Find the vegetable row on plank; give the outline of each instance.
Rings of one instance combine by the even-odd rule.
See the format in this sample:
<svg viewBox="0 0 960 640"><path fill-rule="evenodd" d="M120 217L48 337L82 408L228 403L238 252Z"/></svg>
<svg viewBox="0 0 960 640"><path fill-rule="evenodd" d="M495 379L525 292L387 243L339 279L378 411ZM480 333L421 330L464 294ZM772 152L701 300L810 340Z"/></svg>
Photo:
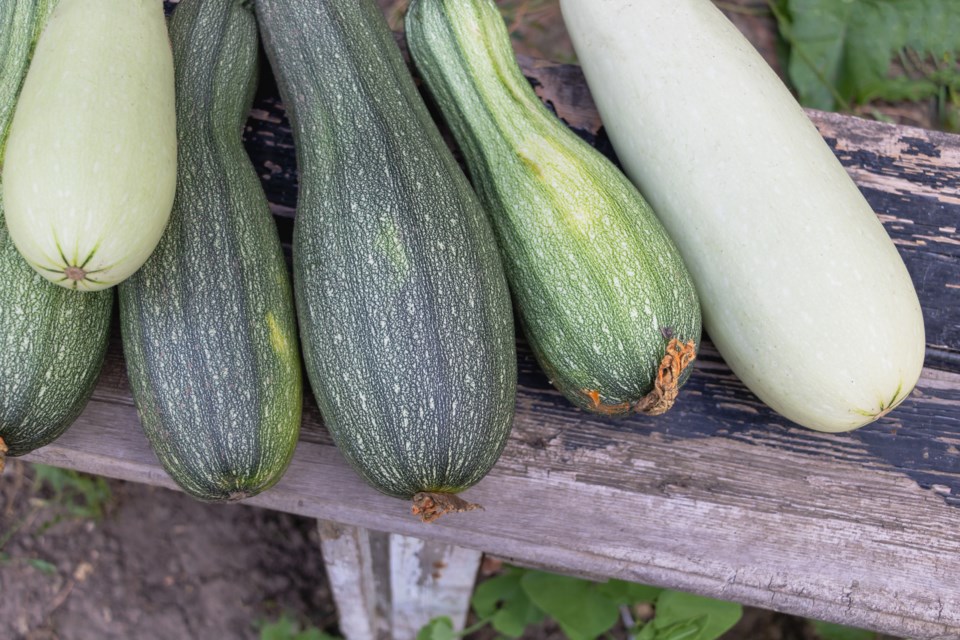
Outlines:
<svg viewBox="0 0 960 640"><path fill-rule="evenodd" d="M301 352L311 387L335 442L357 472L381 492L412 501L424 520L474 506L456 496L490 471L506 442L514 412L516 379L512 304L543 371L573 404L597 414L665 413L690 375L703 324L735 373L766 403L798 424L824 431L847 431L871 422L903 401L919 378L925 346L921 308L903 262L867 203L786 88L709 0L562 0L563 16L626 175L575 136L542 105L517 67L503 20L491 0L413 0L405 22L412 58L466 159L471 189L428 112L373 0L182 0L168 29L158 0L16 0L0 7L0 121L4 226L0 228L0 454L21 455L54 439L73 421L89 397L105 351L113 285L118 284L122 336L133 394L145 432L164 467L185 491L203 500L239 500L274 485L286 469L297 441L302 401ZM300 175L291 285L263 191L239 137L255 89L258 26L291 121Z"/></svg>

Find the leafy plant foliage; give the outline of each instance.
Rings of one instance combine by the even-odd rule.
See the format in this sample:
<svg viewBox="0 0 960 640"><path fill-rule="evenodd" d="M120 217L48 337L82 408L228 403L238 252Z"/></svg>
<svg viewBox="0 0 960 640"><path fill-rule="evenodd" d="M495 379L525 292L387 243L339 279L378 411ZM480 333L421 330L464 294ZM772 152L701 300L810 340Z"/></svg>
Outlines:
<svg viewBox="0 0 960 640"><path fill-rule="evenodd" d="M437 618L420 632L417 640L449 640L467 635L489 624L504 637L521 638L529 625L538 624L548 617L554 620L570 640L591 640L608 633L621 619L638 640L715 640L732 627L741 617L742 609L739 605L618 580L599 583L543 572L509 567L502 574L481 583L475 590L471 603L478 623L458 634L453 631L449 619ZM632 608L644 604L653 606L655 616L650 620L633 621Z"/></svg>
<svg viewBox="0 0 960 640"><path fill-rule="evenodd" d="M814 621L813 625L821 640L878 640L878 635L872 632L858 629L851 628L826 622Z"/></svg>
<svg viewBox="0 0 960 640"><path fill-rule="evenodd" d="M284 614L278 619L272 622L261 622L260 627L260 640L341 640L309 625L302 626L300 622L288 614Z"/></svg>
<svg viewBox="0 0 960 640"><path fill-rule="evenodd" d="M44 502L45 506L53 507L57 514L55 521L50 523L50 527L63 517L98 520L102 519L111 498L110 487L102 477L79 473L75 471L39 464L34 464L34 490L47 489L52 496Z"/></svg>
<svg viewBox="0 0 960 640"><path fill-rule="evenodd" d="M803 105L827 110L850 109L852 104L881 100L895 101L936 99L941 124L948 128L960 128L960 14L955 0L768 0L778 22L781 34L788 47L787 66L789 76Z"/></svg>
<svg viewBox="0 0 960 640"><path fill-rule="evenodd" d="M26 533L34 536L42 534L63 520L101 520L105 515L111 499L110 487L103 478L35 463L32 467L34 476L31 491L31 507L28 513L18 518L8 527L0 530L0 566L16 563L22 563L44 574L52 576L57 573L57 565L38 557L24 557L14 556L3 551L8 542L29 524L38 522L36 516L41 516L39 523Z"/></svg>

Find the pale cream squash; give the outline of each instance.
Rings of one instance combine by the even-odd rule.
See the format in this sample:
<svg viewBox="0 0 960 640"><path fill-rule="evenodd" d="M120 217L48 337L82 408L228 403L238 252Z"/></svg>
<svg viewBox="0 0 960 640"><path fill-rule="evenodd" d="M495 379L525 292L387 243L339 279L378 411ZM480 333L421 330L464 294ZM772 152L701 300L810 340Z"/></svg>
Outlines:
<svg viewBox="0 0 960 640"><path fill-rule="evenodd" d="M176 148L173 64L162 5L159 0L61 0L39 40L11 125L3 169L5 218L14 244L34 269L54 283L80 290L98 290L117 284L133 273L150 255L163 233L172 205L176 181Z"/></svg>
<svg viewBox="0 0 960 640"><path fill-rule="evenodd" d="M599 111L619 158L678 246L701 298L705 329L731 368L758 397L792 421L820 431L847 431L871 422L904 400L918 381L925 353L924 325L920 305L909 273L878 218L783 83L748 42L709 0L561 0L563 15Z"/></svg>

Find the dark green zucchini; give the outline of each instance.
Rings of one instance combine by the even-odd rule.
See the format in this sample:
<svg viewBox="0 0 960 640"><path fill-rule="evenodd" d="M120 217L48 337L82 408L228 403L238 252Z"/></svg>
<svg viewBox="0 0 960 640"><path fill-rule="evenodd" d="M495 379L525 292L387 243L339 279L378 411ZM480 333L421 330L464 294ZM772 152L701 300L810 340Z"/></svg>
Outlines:
<svg viewBox="0 0 960 640"><path fill-rule="evenodd" d="M9 237L4 220L0 183L0 470L5 455L22 455L51 442L65 431L84 408L94 388L106 350L113 294L109 291L89 294L68 291L51 284L35 273L20 256ZM15 104L37 36L56 2L48 0L3 0L0 4L0 162Z"/></svg>
<svg viewBox="0 0 960 640"><path fill-rule="evenodd" d="M493 220L518 313L535 354L556 387L578 406L599 413L619 416L636 410L659 415L670 408L695 356L701 333L700 309L694 285L675 246L640 194L612 163L578 137L544 107L517 66L505 24L492 0L414 0L405 19L408 44L416 65L463 151L473 182Z"/></svg>
<svg viewBox="0 0 960 640"><path fill-rule="evenodd" d="M256 0L257 13L265 44L293 129L297 153L300 189L294 235L294 282L307 372L325 420L342 453L367 481L385 494L415 500L415 511L430 520L446 508L463 505L451 497L480 480L495 463L507 439L515 406L516 364L512 315L506 284L489 221L422 102L387 25L372 0Z"/></svg>
<svg viewBox="0 0 960 640"><path fill-rule="evenodd" d="M301 368L291 287L277 232L256 173L241 144L241 130L251 106L256 81L257 37L254 13L239 0L185 0L180 3L169 26L175 62L179 161L177 191L170 223L156 251L133 277L120 285L121 325L129 378L143 427L162 465L182 489L200 500L238 500L258 493L274 484L286 470L298 438L302 404Z"/></svg>

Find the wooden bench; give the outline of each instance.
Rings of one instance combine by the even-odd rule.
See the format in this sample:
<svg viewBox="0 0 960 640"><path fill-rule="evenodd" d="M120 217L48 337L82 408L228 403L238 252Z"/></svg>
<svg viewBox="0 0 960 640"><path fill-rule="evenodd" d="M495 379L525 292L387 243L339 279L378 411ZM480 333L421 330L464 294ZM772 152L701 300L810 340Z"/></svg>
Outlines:
<svg viewBox="0 0 960 640"><path fill-rule="evenodd" d="M825 435L793 426L762 405L735 377L706 341L694 374L673 412L661 418L602 419L576 410L549 385L522 340L518 345L521 380L512 439L493 473L465 495L487 510L444 517L438 524L424 525L411 515L408 503L382 496L362 482L334 449L311 397L306 404L300 445L287 475L275 488L250 500L251 504L317 518L344 631L350 638L411 637L420 621L437 612L463 616L481 550L520 564L597 578L616 577L919 639L960 639L960 232L960 137L811 111L811 117L865 193L898 246L917 285L925 314L928 345L927 367L917 389L900 408L874 425L846 435ZM29 460L127 480L174 488L142 436L126 379L119 338L116 330L101 379L87 410L61 440L28 456ZM291 134L269 79L262 87L246 133L249 151L263 180L284 240L289 244L296 194L295 165ZM543 99L582 136L609 154L610 148L578 68L523 59L524 68ZM392 589L376 577L392 562Z"/></svg>

